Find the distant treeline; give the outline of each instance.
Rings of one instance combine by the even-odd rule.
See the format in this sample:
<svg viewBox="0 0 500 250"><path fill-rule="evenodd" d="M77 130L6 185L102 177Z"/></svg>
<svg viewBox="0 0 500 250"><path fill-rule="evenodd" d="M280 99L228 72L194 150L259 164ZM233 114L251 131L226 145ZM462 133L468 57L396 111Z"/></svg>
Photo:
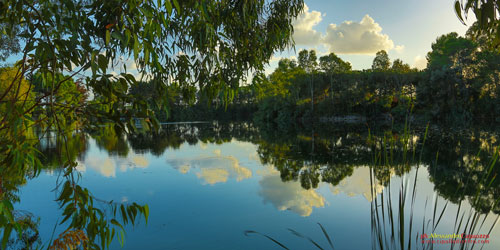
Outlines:
<svg viewBox="0 0 500 250"><path fill-rule="evenodd" d="M427 67L422 70L412 68L401 60L396 58L392 63L384 50L376 54L371 70L353 71L351 65L332 53L318 58L315 51L300 50L297 60L282 58L273 73L267 76L261 75L254 76L252 83L241 87L229 98L232 102L222 102L228 99L227 93L214 100L197 93L196 88L188 89L177 88L173 84L168 90L171 94L169 112L157 112L157 117L162 121L211 120L253 120L259 123L274 123L281 127L286 127L293 123L306 124L316 120L331 120L337 118L361 117L368 120L404 120L409 118L429 122L463 124L495 121L500 123L500 55L498 51L490 49L482 39L471 40L470 31L464 38L454 32L440 37L432 44L432 51L427 54ZM150 83L142 83L130 91L145 96L153 102L156 88ZM183 98L183 95L193 95L193 91L197 98Z"/></svg>

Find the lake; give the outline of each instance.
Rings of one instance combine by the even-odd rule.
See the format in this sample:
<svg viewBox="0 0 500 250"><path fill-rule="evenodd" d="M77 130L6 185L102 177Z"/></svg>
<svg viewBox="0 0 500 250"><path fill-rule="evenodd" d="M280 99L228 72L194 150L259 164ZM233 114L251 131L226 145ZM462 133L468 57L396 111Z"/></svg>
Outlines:
<svg viewBox="0 0 500 250"><path fill-rule="evenodd" d="M148 224L142 219L133 227L127 225L124 249L282 249L278 244L262 235L268 236L291 249L317 249L308 237L325 249L330 249L329 237L335 249L401 248L401 244L418 249L431 246L421 240L432 240L432 234L446 235L456 233L489 234L488 243L473 245L478 249L500 249L500 227L493 227L500 211L500 181L494 177L499 171L498 164L489 169L499 144L497 132L469 130L454 131L432 127L411 129L412 133L396 132L404 129L369 128L365 125L354 127L332 125L316 129L292 129L285 131L275 128L258 128L250 123L167 124L159 134L146 133L127 136L118 134L108 127L76 134L68 142L78 164L76 168L80 174L79 185L88 188L101 202L100 207L106 209L106 201L122 204L134 202L148 205L150 210ZM39 149L48 156L44 163L48 168L21 187L18 194L20 201L14 205L17 210L26 211L40 219L39 230L42 243L47 244L54 232L55 237L65 229L64 225L54 226L62 220L62 211L56 201L59 189L55 188L64 178L57 162L61 151L57 138L46 137ZM433 244L435 249L450 249L451 243L439 242ZM118 241L114 240L110 249L121 249Z"/></svg>

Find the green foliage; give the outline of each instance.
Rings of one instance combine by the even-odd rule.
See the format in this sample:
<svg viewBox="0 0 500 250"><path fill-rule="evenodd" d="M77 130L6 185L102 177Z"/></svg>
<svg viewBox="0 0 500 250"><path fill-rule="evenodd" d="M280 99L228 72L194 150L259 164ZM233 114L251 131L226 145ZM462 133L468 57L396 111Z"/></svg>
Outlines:
<svg viewBox="0 0 500 250"><path fill-rule="evenodd" d="M473 30L469 33L474 40L485 40L488 48L498 50L500 47L500 22L498 16L498 12L500 9L500 1L496 0L471 0L461 1L455 0L455 11L460 21L465 25L465 21L468 17L470 11L475 15L477 21Z"/></svg>
<svg viewBox="0 0 500 250"><path fill-rule="evenodd" d="M458 36L458 34L454 32L438 37L436 41L431 45L432 51L428 53L427 57L428 61L428 69L433 69L446 67L450 67L457 63L456 60L463 60L469 55L477 48L475 44L471 41L467 39Z"/></svg>
<svg viewBox="0 0 500 250"><path fill-rule="evenodd" d="M475 121L498 121L499 108L500 70L500 54L467 38L460 37L455 32L440 37L432 45L432 51L428 53L428 68L423 71L415 70L398 58L391 64L386 52L380 51L374 59L374 70L351 71L349 63L343 61L334 54L321 57L319 61L321 71L317 70L314 51L303 50L299 52L298 63L290 59L282 59L273 73L252 85L256 91L258 109L254 116L256 122L278 122L278 121L310 123L315 120L347 120L354 115L382 121L393 120L405 121L410 114L422 120L432 120L445 123L464 124ZM310 105L309 109L304 107Z"/></svg>
<svg viewBox="0 0 500 250"><path fill-rule="evenodd" d="M67 230L84 230L88 240L85 244L87 249L107 249L115 236L119 237L122 245L123 245L124 226L130 222L133 226L136 223L137 215L143 215L147 224L149 213L149 209L147 205L141 206L135 203L128 205L110 203L112 210L112 219L107 219L105 212L93 205L95 201L88 189L76 185L70 181L66 181L64 184L57 200L64 211L62 215L64 216L60 223L61 225L68 221L69 223ZM120 223L115 219L119 215L123 223Z"/></svg>
<svg viewBox="0 0 500 250"><path fill-rule="evenodd" d="M401 59L396 59L393 63L391 69L393 71L397 72L406 73L411 71L411 66L410 68L409 64L404 63Z"/></svg>
<svg viewBox="0 0 500 250"><path fill-rule="evenodd" d="M421 76L420 72L414 71L403 72L389 71L385 72L359 71L334 73L328 72L318 72L314 74L314 85L313 98L311 98L311 75L299 69L287 73L278 68L267 79L258 84L260 90L266 89L271 91L261 91L259 96L263 96L258 101L258 110L253 117L256 122L277 122L279 117L287 117L281 121L294 122L300 121L307 124L312 120L324 117L330 117L355 114L372 117L388 112L397 113L399 118L404 119L407 113L410 104L414 99L415 86ZM305 107L314 101L316 107L314 111Z"/></svg>
<svg viewBox="0 0 500 250"><path fill-rule="evenodd" d="M420 83L417 89L417 109L423 110L429 113L431 117L440 120L452 122L458 122L471 121L478 118L488 120L495 119L491 115L497 112L496 106L499 100L498 90L498 66L494 66L500 59L498 52L489 50L480 50L477 43L459 36L455 33L451 33L438 38L432 46L432 50L428 55L428 67L425 80Z"/></svg>
<svg viewBox="0 0 500 250"><path fill-rule="evenodd" d="M316 51L314 50L306 51L308 50L301 50L298 55L298 65L308 73L311 73L317 70L318 64L317 60Z"/></svg>
<svg viewBox="0 0 500 250"><path fill-rule="evenodd" d="M373 61L372 68L374 70L381 70L381 71L389 69L391 64L387 52L384 50L380 50L382 51L377 52L375 57Z"/></svg>
<svg viewBox="0 0 500 250"><path fill-rule="evenodd" d="M323 56L319 58L319 65L323 72L328 73L336 73L347 72L352 70L352 67L350 63L344 61L336 55L334 53L330 53L330 54Z"/></svg>

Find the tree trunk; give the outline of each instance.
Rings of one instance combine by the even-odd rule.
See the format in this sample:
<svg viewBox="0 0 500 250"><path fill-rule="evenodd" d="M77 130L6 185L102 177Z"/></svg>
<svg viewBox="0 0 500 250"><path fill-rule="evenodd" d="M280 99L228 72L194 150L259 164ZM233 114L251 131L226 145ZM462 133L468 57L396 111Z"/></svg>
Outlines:
<svg viewBox="0 0 500 250"><path fill-rule="evenodd" d="M313 113L314 111L314 76L312 72L311 75L311 80L310 84L311 92L311 109Z"/></svg>
<svg viewBox="0 0 500 250"><path fill-rule="evenodd" d="M330 74L330 87L331 93L332 107L333 107L334 102L333 91L333 87L332 74Z"/></svg>

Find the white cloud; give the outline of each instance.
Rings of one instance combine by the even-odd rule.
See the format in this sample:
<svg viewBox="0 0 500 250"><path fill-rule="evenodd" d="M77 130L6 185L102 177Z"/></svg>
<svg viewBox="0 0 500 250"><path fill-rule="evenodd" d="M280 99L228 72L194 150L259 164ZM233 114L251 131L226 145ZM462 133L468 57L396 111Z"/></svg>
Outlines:
<svg viewBox="0 0 500 250"><path fill-rule="evenodd" d="M324 43L328 46L330 51L340 54L374 54L381 50L390 50L395 48L394 43L387 34L381 34L382 28L373 18L366 14L360 22L346 21L339 25L331 24L327 27L326 34L324 38ZM397 49L401 50L403 46L398 46Z"/></svg>
<svg viewBox="0 0 500 250"><path fill-rule="evenodd" d="M320 12L316 11L309 11L308 5L305 5L303 13L296 18L293 23L294 29L294 33L293 37L297 45L318 45L321 41L321 33L313 29L314 26L318 24L322 20L322 16Z"/></svg>
<svg viewBox="0 0 500 250"><path fill-rule="evenodd" d="M419 55L417 56L416 56L414 60L413 67L414 67L420 70L425 69L427 66L427 59Z"/></svg>
<svg viewBox="0 0 500 250"><path fill-rule="evenodd" d="M396 46L387 34L383 34L381 26L369 15L365 15L360 22L345 21L339 25L333 24L329 24L324 33L315 29L315 26L319 24L325 14L314 10L310 10L306 4L302 14L293 22L294 28L294 33L293 37L297 45L314 46L324 45L330 52L334 52L338 54L367 54L372 55L381 50L389 51L393 49L400 54L406 48L402 45Z"/></svg>
<svg viewBox="0 0 500 250"><path fill-rule="evenodd" d="M404 51L405 47L404 45L399 45L395 46L394 50L398 53L402 53Z"/></svg>

